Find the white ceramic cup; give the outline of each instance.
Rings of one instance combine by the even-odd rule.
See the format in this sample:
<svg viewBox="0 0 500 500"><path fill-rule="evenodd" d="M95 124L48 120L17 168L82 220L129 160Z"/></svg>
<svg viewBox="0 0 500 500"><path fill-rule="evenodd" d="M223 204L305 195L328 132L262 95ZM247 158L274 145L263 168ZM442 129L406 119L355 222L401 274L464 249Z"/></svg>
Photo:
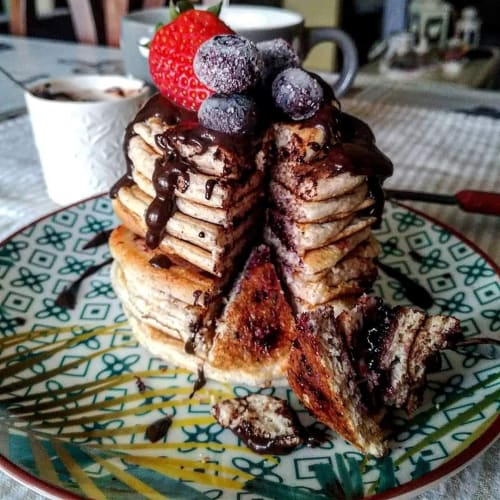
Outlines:
<svg viewBox="0 0 500 500"><path fill-rule="evenodd" d="M53 201L61 205L66 205L106 191L125 173L126 168L122 145L125 129L150 94L150 90L142 80L121 76L107 75L80 75L50 79L33 85L30 89L35 94L49 82L51 93L64 92L89 101L72 101L48 99L26 92L25 98L31 121L35 141L38 151L48 194ZM125 97L118 97L107 91L114 88L120 89L125 93Z"/></svg>

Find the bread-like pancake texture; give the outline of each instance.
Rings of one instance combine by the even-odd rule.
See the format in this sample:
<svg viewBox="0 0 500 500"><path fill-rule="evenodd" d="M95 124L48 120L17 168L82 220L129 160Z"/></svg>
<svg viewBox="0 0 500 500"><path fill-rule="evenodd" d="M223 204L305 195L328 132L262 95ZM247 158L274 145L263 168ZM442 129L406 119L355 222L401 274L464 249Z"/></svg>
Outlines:
<svg viewBox="0 0 500 500"><path fill-rule="evenodd" d="M165 227L165 233L174 237L191 243L212 253L222 253L227 249L232 247L243 235L249 231L258 215L258 211L248 214L248 217L244 217L230 231L222 226L192 217L176 210L169 218ZM122 188L119 193L118 199L127 209L135 214L139 218L144 218L148 207L152 200L149 196L144 193L136 186Z"/></svg>
<svg viewBox="0 0 500 500"><path fill-rule="evenodd" d="M367 198L368 192L368 187L366 182L361 183L351 191L338 196L319 201L305 201L297 197L287 188L281 184L275 181L271 181L270 186L270 192L274 205L282 212L295 222L302 223L311 223L326 222L344 217L351 212L359 210L359 205Z"/></svg>
<svg viewBox="0 0 500 500"><path fill-rule="evenodd" d="M295 321L291 309L286 300L280 282L270 258L270 251L267 246L261 245L253 250L241 277L235 286L222 317L217 326L212 348L209 355L209 361L212 367L225 371L229 374L236 373L238 378L254 379L258 377L271 381L285 373L290 344L295 336Z"/></svg>
<svg viewBox="0 0 500 500"><path fill-rule="evenodd" d="M364 261L356 260L349 260L336 274L336 280L330 284L327 278L316 282L310 281L302 281L285 267L284 272L289 289L293 295L311 304L321 304L329 302L334 299L347 295L357 295L370 288L376 278L378 273L376 265L371 260L365 259Z"/></svg>
<svg viewBox="0 0 500 500"><path fill-rule="evenodd" d="M195 141L186 140L184 135L189 135L191 130L197 130L201 127L196 122L189 122L179 128L179 125L173 127L166 125L159 117L153 116L133 124L133 132L138 135L151 147L161 153L161 149L158 146L157 137L175 127L178 132L171 137L171 142L182 157L194 163L199 171L207 175L237 179L250 169L253 169L250 151L255 151L254 158L260 148L258 144L252 144L245 140L248 151L244 151L235 144L235 139L230 143L223 144L219 141L210 139L210 137L205 138L205 144L199 144ZM205 128L202 134L210 136L211 132Z"/></svg>
<svg viewBox="0 0 500 500"><path fill-rule="evenodd" d="M354 213L343 218L328 222L322 223L311 223L301 224L294 222L277 210L268 210L267 215L268 224L275 234L279 237L283 244L291 250L295 251L299 256L303 257L307 252L321 248L327 245L343 239L369 226L375 224L377 218L366 216L358 216Z"/></svg>
<svg viewBox="0 0 500 500"><path fill-rule="evenodd" d="M206 206L218 208L226 208L240 200L252 191L256 190L262 183L264 173L258 169L250 173L243 179L226 179L207 175L192 169L189 173L189 183L185 183L182 178L178 179L174 196L187 199ZM152 148L140 136L135 136L130 139L128 150L128 155L133 165L132 176L138 187L152 198L157 195L152 181L157 163L162 160L162 155Z"/></svg>
<svg viewBox="0 0 500 500"><path fill-rule="evenodd" d="M224 367L214 366L206 359L202 352L191 353L186 351L184 342L148 324L136 316L125 306L123 308L135 337L141 345L154 355L171 364L180 368L184 368L196 373L202 370L206 378L225 383L239 384L257 387L276 386L287 385L285 369L271 371L267 370L262 372L256 371L241 371L236 369L228 370ZM239 363L237 358L234 363Z"/></svg>
<svg viewBox="0 0 500 500"><path fill-rule="evenodd" d="M151 259L157 256L163 255L161 251L149 249L144 240L123 226L119 226L111 234L109 240L109 246L112 255L122 268L126 269L127 277L136 281L146 281L150 287L156 290L163 290L172 297L192 306L202 306L220 295L224 282L220 279L202 272L194 266L174 255L165 255L172 264L168 267L154 267L150 263Z"/></svg>
<svg viewBox="0 0 500 500"><path fill-rule="evenodd" d="M328 270L334 266L360 243L368 239L371 234L371 228L369 227L360 230L340 240L324 246L320 248L308 251L305 255L300 256L294 252L290 251L272 231L269 227L266 227L264 233L265 241L274 248L283 265L287 265L293 268L297 271L303 274L312 275Z"/></svg>
<svg viewBox="0 0 500 500"><path fill-rule="evenodd" d="M201 271L205 271L215 276L228 279L231 275L235 261L247 244L246 238L241 238L237 241L229 249L224 249L208 251L198 246L170 235L166 234L160 242L159 247L160 251L184 260L190 263ZM147 228L143 217L129 209L122 203L120 199L114 199L112 203L114 211L117 216L128 229L144 239L147 233Z"/></svg>
<svg viewBox="0 0 500 500"><path fill-rule="evenodd" d="M220 309L221 301L213 301L207 306L193 306L168 296L160 291L151 289L144 292L145 286L137 286L139 282L127 279L126 270L122 269L115 259L111 269L111 281L114 289L122 304L136 317L147 324L173 337L186 342L192 342L205 336L202 348L208 348L211 344L213 322Z"/></svg>
<svg viewBox="0 0 500 500"><path fill-rule="evenodd" d="M271 171L273 179L285 186L298 197L306 201L320 201L338 196L350 192L366 180L365 176L355 175L349 172L339 173L330 165L324 162L306 163L295 163L283 162L273 166Z"/></svg>
<svg viewBox="0 0 500 500"><path fill-rule="evenodd" d="M356 374L349 357L344 340L336 329L333 311L329 308L320 307L313 312L301 315L298 321L298 335L292 346L288 368L288 380L292 389L305 407L321 422L330 427L364 453L380 457L386 452L387 448L381 429L376 421L364 410L359 389L356 382Z"/></svg>
<svg viewBox="0 0 500 500"><path fill-rule="evenodd" d="M322 158L327 154L329 148L341 140L341 135L339 127L339 119L340 115L338 102L333 99L325 102L314 116L309 119L299 121L285 120L275 122L270 129L270 135L272 139L278 162L286 161L295 162L312 162Z"/></svg>

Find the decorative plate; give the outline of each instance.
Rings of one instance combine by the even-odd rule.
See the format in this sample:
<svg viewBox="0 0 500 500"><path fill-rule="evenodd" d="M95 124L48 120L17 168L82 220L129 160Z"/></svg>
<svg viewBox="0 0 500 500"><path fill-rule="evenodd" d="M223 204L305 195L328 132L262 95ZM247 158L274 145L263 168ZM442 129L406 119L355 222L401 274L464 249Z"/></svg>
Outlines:
<svg viewBox="0 0 500 500"><path fill-rule="evenodd" d="M318 448L303 447L284 457L257 455L244 446L229 430L223 430L209 414L213 399L245 395L254 389L210 382L191 397L196 376L155 359L135 343L109 281L109 265L82 281L74 310L63 309L54 302L59 293L87 269L109 258L107 245L85 250L84 245L96 234L117 224L108 197L98 197L54 213L14 235L0 247L0 468L31 487L57 497L121 498L154 497L210 499L283 498L303 499L371 496L386 498L407 493L414 494L461 467L493 441L499 431L500 368L494 347L485 345L460 352L443 352L440 372L430 375L423 405L411 421L399 413L393 419L391 454L382 459L366 458L334 433ZM442 312L460 317L466 337L497 336L500 329L500 286L494 266L469 244L427 218L400 205L387 203L383 226L377 233L383 248L381 260L418 280L434 297L433 313ZM391 304L406 303L399 283L381 274L374 291ZM144 436L147 428L167 415L173 420L166 436L153 443ZM262 392L287 399L306 425L311 420L289 389L268 388Z"/></svg>

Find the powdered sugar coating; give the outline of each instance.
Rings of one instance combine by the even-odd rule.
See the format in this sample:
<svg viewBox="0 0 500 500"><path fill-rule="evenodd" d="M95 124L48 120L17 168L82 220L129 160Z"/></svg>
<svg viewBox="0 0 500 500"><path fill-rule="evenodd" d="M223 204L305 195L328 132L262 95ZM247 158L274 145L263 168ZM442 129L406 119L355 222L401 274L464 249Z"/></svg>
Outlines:
<svg viewBox="0 0 500 500"><path fill-rule="evenodd" d="M254 100L247 96L238 94L226 95L215 94L202 102L198 113L198 117L201 124L207 128L228 134L243 134L251 132L255 127L257 120L257 106Z"/></svg>
<svg viewBox="0 0 500 500"><path fill-rule="evenodd" d="M263 75L263 79L270 82L279 73L287 68L298 67L300 64L300 60L298 55L290 44L285 40L281 38L270 40L257 43L257 47L260 52L264 66Z"/></svg>
<svg viewBox="0 0 500 500"><path fill-rule="evenodd" d="M299 68L290 68L279 73L272 83L272 95L276 106L289 116L294 120L300 120L312 117L319 109L323 100L324 95L323 90L317 80L312 77L305 71Z"/></svg>
<svg viewBox="0 0 500 500"><path fill-rule="evenodd" d="M237 35L217 35L208 40L199 47L194 59L193 66L196 76L209 88L218 93L227 94L244 92L253 87L261 80L263 65L262 58L255 44L249 40Z"/></svg>

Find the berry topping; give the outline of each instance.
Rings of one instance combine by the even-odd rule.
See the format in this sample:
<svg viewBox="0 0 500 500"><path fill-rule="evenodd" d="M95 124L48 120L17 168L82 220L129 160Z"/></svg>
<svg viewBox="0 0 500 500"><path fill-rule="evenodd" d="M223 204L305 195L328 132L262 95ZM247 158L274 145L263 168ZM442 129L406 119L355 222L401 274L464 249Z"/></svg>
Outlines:
<svg viewBox="0 0 500 500"><path fill-rule="evenodd" d="M254 100L247 96L238 94L233 94L228 96L216 94L203 101L198 113L198 117L202 125L207 128L228 134L243 134L251 132L255 127L257 120L257 106Z"/></svg>
<svg viewBox="0 0 500 500"><path fill-rule="evenodd" d="M280 109L294 120L300 120L312 117L319 109L323 100L323 90L318 81L303 70L298 68L290 68L279 73L272 83L272 95L276 105Z"/></svg>
<svg viewBox="0 0 500 500"><path fill-rule="evenodd" d="M149 57L149 67L152 79L161 94L165 96L178 105L196 112L203 100L213 93L195 75L193 69L193 60L197 50L204 42L216 35L233 33L234 32L211 12L192 9L183 12L170 23L160 28L155 34L150 44Z"/></svg>
<svg viewBox="0 0 500 500"><path fill-rule="evenodd" d="M257 84L262 74L262 61L259 51L254 43L238 35L215 36L201 45L194 59L194 71L199 80L212 90L219 93L227 94L244 92Z"/></svg>
<svg viewBox="0 0 500 500"><path fill-rule="evenodd" d="M257 43L257 47L262 57L264 65L264 80L271 82L276 75L287 68L297 67L301 64L298 55L290 44L284 39L279 38Z"/></svg>

